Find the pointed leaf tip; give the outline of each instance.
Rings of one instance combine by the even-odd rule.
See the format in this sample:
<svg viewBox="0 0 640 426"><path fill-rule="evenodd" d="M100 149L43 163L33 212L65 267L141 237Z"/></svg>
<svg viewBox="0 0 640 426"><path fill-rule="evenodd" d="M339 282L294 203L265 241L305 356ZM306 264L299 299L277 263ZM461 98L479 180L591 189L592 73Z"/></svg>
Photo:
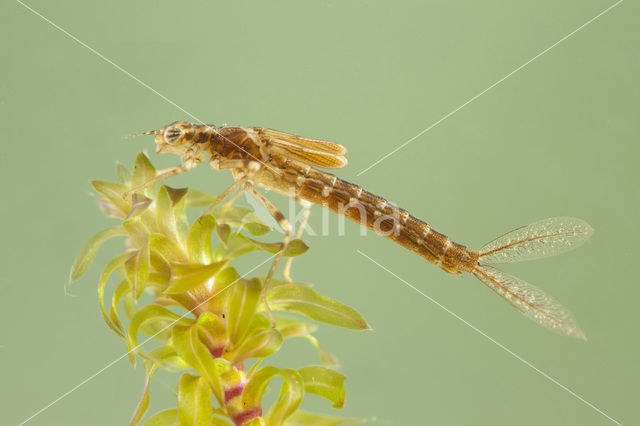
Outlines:
<svg viewBox="0 0 640 426"><path fill-rule="evenodd" d="M153 200L139 193L135 193L132 197L131 209L125 218L126 219L136 216L144 212L151 204Z"/></svg>
<svg viewBox="0 0 640 426"><path fill-rule="evenodd" d="M272 311L286 311L293 312L305 315L315 320L346 328L360 330L368 330L370 327L361 315L353 309L336 301L327 298L319 294L309 287L293 284L283 285L271 289L267 295L267 301Z"/></svg>
<svg viewBox="0 0 640 426"><path fill-rule="evenodd" d="M106 181L96 180L92 180L90 183L96 192L100 193L99 198L110 204L116 210L123 215L125 215L130 211L130 206L123 197L123 195L128 189L128 187L122 184L114 183Z"/></svg>
<svg viewBox="0 0 640 426"><path fill-rule="evenodd" d="M364 423L368 422L366 418L343 418L321 414L307 412L300 410L298 410L290 416L284 423L285 426L334 426L346 424Z"/></svg>
<svg viewBox="0 0 640 426"><path fill-rule="evenodd" d="M178 409L167 409L157 413L150 418L145 422L145 426L180 426L179 424Z"/></svg>
<svg viewBox="0 0 640 426"><path fill-rule="evenodd" d="M100 246L107 240L116 236L123 236L127 234L121 226L116 226L114 227L108 228L95 234L89 239L81 250L73 264L71 269L69 282L71 283L75 281L83 275L91 264Z"/></svg>
<svg viewBox="0 0 640 426"><path fill-rule="evenodd" d="M156 176L156 170L146 154L139 152L136 157L131 175L131 187L134 188L141 186L148 181Z"/></svg>
<svg viewBox="0 0 640 426"><path fill-rule="evenodd" d="M343 408L345 397L345 391L344 386L345 376L334 370L325 367L317 366L311 366L297 369L303 379L305 392L313 393L326 399L333 403L333 408Z"/></svg>
<svg viewBox="0 0 640 426"><path fill-rule="evenodd" d="M213 216L207 214L196 219L190 229L187 238L187 250L191 261L201 263L210 263L212 260L212 249L211 234L216 226L216 222Z"/></svg>
<svg viewBox="0 0 640 426"><path fill-rule="evenodd" d="M181 188L174 188L166 185L162 185L165 187L171 201L172 205L173 206L180 202L187 193L189 189L185 187Z"/></svg>

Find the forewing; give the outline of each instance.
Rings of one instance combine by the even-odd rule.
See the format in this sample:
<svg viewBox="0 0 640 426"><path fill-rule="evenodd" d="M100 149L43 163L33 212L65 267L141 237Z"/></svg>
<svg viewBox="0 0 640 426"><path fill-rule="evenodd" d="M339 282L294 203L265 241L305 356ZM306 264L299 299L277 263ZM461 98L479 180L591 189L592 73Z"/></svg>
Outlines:
<svg viewBox="0 0 640 426"><path fill-rule="evenodd" d="M293 146L295 147L304 148L323 153L330 154L337 156L342 156L346 154L346 148L338 143L299 136L271 129L263 128L254 128L258 133L272 144L285 148Z"/></svg>
<svg viewBox="0 0 640 426"><path fill-rule="evenodd" d="M269 148L271 154L280 155L293 160L316 167L327 168L343 168L347 163L346 158L341 156L329 154L305 148L290 146L285 148L281 146L273 146Z"/></svg>

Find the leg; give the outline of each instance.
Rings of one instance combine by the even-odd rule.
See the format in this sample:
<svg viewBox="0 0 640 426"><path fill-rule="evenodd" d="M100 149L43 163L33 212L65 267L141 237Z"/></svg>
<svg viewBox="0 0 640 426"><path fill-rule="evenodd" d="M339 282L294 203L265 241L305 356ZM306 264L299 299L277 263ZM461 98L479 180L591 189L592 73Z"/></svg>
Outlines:
<svg viewBox="0 0 640 426"><path fill-rule="evenodd" d="M304 211L302 219L299 225L296 233L294 238L297 239L301 238L303 234L310 216L311 210L311 204L305 201L303 205L305 210ZM288 282L292 282L290 274L293 260L293 256L287 259L283 272L284 277Z"/></svg>
<svg viewBox="0 0 640 426"><path fill-rule="evenodd" d="M222 160L218 158L213 158L210 162L210 167L215 170L233 169L237 169L253 171L257 170L262 166L256 161L242 159Z"/></svg>
<svg viewBox="0 0 640 426"><path fill-rule="evenodd" d="M210 164L211 168L215 170L236 169L243 171L243 175L237 179L236 183L215 200L214 203L207 211L208 214L214 207L218 203L238 185L245 184L247 173L257 171L263 166L257 161L242 159L222 159L219 157L215 157L211 159ZM224 204L221 215L220 220L223 221L225 216L226 211L244 191L240 191L236 194Z"/></svg>
<svg viewBox="0 0 640 426"><path fill-rule="evenodd" d="M146 188L160 181L165 179L182 173L190 170L196 166L196 161L187 159L184 163L179 166L177 166L166 169L161 170L155 177L147 181L143 184L137 187L123 193L123 198L127 198L133 193L137 192Z"/></svg>
<svg viewBox="0 0 640 426"><path fill-rule="evenodd" d="M236 168L244 168L255 169L259 168L259 164L256 162L257 168L253 163L255 162L244 160L222 160L219 158L213 158L210 162L210 167L214 170L222 170ZM245 176L240 177L233 184L220 194L216 198L208 208L201 216L204 216L212 213L213 209L225 198L235 190L242 186L245 182ZM224 204L224 208L230 206L243 191L240 191Z"/></svg>
<svg viewBox="0 0 640 426"><path fill-rule="evenodd" d="M228 208L236 201L239 196L243 194L243 190L239 191L232 197L226 202L224 203L223 207L223 211ZM245 183L244 181L240 183Z"/></svg>
<svg viewBox="0 0 640 426"><path fill-rule="evenodd" d="M266 294L268 289L268 285L273 276L278 264L290 241L292 231L291 226L285 217L271 201L251 185L246 185L245 190L264 206L279 224L285 233L285 237L282 242L280 249L276 255L274 260L264 282L260 297L265 307L265 309L272 323L275 328L275 321L266 300Z"/></svg>
<svg viewBox="0 0 640 426"><path fill-rule="evenodd" d="M245 179L241 178L235 182L223 192L217 196L213 202L208 208L201 216L203 216L211 213L214 208L225 198L231 193L239 187L240 187L245 183ZM242 193L242 190L224 205L226 206L230 205L236 199L238 195Z"/></svg>
<svg viewBox="0 0 640 426"><path fill-rule="evenodd" d="M223 204L220 219L221 222L224 222L226 212L233 204L244 192L244 188L243 188L235 194L228 200ZM244 187L245 182L244 179L242 183Z"/></svg>
<svg viewBox="0 0 640 426"><path fill-rule="evenodd" d="M213 157L210 162L210 167L214 170L236 169L245 170L255 170L259 169L260 165L259 163L253 161L240 159L226 160ZM203 215L210 214L215 207L227 196L246 182L246 173L239 178L238 177L235 183L228 188L216 198L212 204ZM241 195L243 191L240 191L224 204L221 219L224 219L224 211Z"/></svg>

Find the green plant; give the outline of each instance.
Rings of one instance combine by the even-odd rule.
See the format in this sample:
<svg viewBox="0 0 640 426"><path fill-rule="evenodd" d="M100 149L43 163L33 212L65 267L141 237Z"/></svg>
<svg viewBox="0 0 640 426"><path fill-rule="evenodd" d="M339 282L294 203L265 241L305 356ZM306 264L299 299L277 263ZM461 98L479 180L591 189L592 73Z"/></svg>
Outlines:
<svg viewBox="0 0 640 426"><path fill-rule="evenodd" d="M307 425L311 424L328 425L362 421L297 411L305 393L317 394L329 400L334 408L342 408L344 401L344 376L330 367L335 365L334 358L322 348L312 334L316 325L301 319L300 315L328 324L358 330L369 329L364 319L353 309L322 296L306 284L272 280L266 297L277 325L273 327L259 298L264 278L241 275L232 265L237 258L251 251L261 250L272 254L264 263L273 258L280 248L280 243L267 243L254 239L271 231L249 209L233 206L219 207L189 223L186 208L210 206L215 197L188 189L174 189L167 186L149 187L126 202L122 194L154 177L157 172L145 154L138 154L131 173L122 164L117 167L118 182L91 181L104 213L122 221L117 225L102 231L90 238L73 265L70 280L75 281L87 270L101 244L112 237L127 237L124 250L107 263L99 279L98 289L100 308L106 324L125 341L131 363L135 365L137 356L143 361L146 377L143 394L130 422L135 425L141 421L149 404L149 381L158 367L181 373L177 393L177 408L161 411L146 421L147 425L193 424L204 425ZM323 366L310 366L295 370L262 365L264 359L278 351L287 339L303 337L317 348ZM283 378L279 395L268 411L262 407L262 397L270 381L277 376ZM113 292L110 306L105 306L105 287L116 271L123 277ZM293 240L283 256L296 256L306 252L307 246L300 240ZM156 343L152 350L142 350L141 346L151 339ZM126 321L122 319L119 306L124 308ZM143 342L139 338L140 333L148 336Z"/></svg>

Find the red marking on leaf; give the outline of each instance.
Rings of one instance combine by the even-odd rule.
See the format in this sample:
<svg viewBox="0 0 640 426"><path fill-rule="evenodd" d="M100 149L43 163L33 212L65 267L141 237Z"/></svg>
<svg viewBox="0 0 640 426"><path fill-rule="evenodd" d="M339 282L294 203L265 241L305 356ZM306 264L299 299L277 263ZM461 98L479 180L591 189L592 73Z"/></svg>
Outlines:
<svg viewBox="0 0 640 426"><path fill-rule="evenodd" d="M261 416L262 415L262 411L260 407L254 407L247 410L241 412L232 416L232 419L236 425L242 425L247 423L252 420Z"/></svg>
<svg viewBox="0 0 640 426"><path fill-rule="evenodd" d="M210 352L213 357L217 358L221 356L224 352L225 346L227 346L223 344L223 345L216 347L210 349Z"/></svg>

